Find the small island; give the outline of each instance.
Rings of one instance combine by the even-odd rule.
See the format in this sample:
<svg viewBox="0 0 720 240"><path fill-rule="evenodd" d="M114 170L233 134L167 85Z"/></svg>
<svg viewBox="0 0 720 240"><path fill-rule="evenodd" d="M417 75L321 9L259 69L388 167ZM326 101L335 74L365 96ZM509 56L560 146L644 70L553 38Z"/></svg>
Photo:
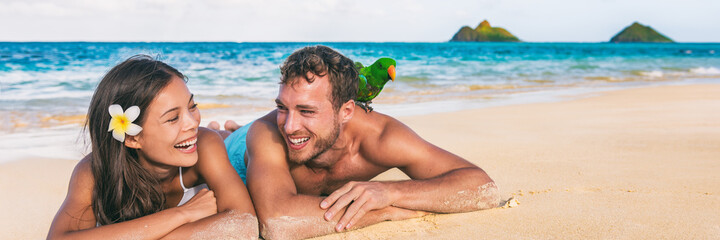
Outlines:
<svg viewBox="0 0 720 240"><path fill-rule="evenodd" d="M449 42L521 42L518 38L503 28L497 27L491 27L488 21L484 19L474 30L468 26L463 26L452 38Z"/></svg>
<svg viewBox="0 0 720 240"><path fill-rule="evenodd" d="M614 43L631 42L642 42L665 43L670 43L675 42L664 35L659 33L652 28L648 26L643 25L637 22L634 22L629 26L624 29L613 37L610 41Z"/></svg>

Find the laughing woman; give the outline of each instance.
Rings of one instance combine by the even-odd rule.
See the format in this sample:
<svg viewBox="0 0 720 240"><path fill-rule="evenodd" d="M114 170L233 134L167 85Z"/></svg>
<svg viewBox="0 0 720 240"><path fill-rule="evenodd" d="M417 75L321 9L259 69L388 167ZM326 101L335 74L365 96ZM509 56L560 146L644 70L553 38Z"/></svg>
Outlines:
<svg viewBox="0 0 720 240"><path fill-rule="evenodd" d="M86 129L90 135L92 152L78 163L71 177L67 197L55 216L48 235L49 239L111 239L119 238L140 239L179 238L183 239L202 238L258 238L258 228L252 203L245 186L228 161L223 141L214 131L199 127L200 113L185 83L185 77L175 69L161 62L146 56L135 56L112 68L98 85L89 108Z"/></svg>

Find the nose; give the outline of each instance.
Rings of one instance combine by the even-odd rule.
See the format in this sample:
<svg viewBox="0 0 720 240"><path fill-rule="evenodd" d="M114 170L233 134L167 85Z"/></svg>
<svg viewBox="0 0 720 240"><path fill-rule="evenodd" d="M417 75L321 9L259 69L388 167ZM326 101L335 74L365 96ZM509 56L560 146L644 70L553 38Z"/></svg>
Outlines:
<svg viewBox="0 0 720 240"><path fill-rule="evenodd" d="M187 111L184 115L183 113L183 126L182 130L185 131L189 131L197 129L199 126L199 119L196 119L194 115L192 113L188 112Z"/></svg>
<svg viewBox="0 0 720 240"><path fill-rule="evenodd" d="M299 130L300 128L300 124L299 119L294 115L296 115L293 111L289 111L286 115L285 118L285 122L283 126L284 130L286 134L291 134Z"/></svg>

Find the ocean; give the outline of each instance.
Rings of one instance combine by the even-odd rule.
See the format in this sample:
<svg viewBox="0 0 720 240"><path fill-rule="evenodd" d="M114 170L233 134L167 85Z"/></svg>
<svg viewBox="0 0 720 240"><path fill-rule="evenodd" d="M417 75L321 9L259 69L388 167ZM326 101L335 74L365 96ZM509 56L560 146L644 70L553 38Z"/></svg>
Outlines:
<svg viewBox="0 0 720 240"><path fill-rule="evenodd" d="M381 57L390 57L397 60L397 81L388 83L373 105L377 110L401 114L446 111L505 103L517 96L528 96L525 101L533 101L533 97L553 92L574 93L598 89L654 84L663 84L697 80L720 83L720 43L624 44L604 43L251 43L214 42L166 43L22 42L0 42L0 146L5 145L0 150L19 147L13 139L24 136L65 135L79 130L94 90L102 76L114 65L136 54L150 55L175 67L188 77L188 87L195 95L205 120L219 120L234 119L240 122L251 120L274 108L280 75L279 67L287 56L299 48L320 44L334 48L349 58L367 65Z"/></svg>

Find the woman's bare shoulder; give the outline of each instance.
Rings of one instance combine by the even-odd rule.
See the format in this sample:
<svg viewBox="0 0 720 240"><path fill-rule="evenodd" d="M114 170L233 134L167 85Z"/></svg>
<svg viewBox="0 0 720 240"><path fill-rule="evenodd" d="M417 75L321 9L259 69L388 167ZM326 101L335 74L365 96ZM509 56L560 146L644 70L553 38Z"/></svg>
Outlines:
<svg viewBox="0 0 720 240"><path fill-rule="evenodd" d="M223 140L219 133L211 129L200 127L198 131L197 149L198 153L198 164L207 166L211 164L213 165L218 162L227 161L227 153L225 149L225 145Z"/></svg>
<svg viewBox="0 0 720 240"><path fill-rule="evenodd" d="M198 140L197 140L200 145L207 144L223 144L223 140L221 135L216 131L215 130L203 127L199 127L198 132Z"/></svg>
<svg viewBox="0 0 720 240"><path fill-rule="evenodd" d="M73 171L70 184L72 185L76 184L80 184L80 186L89 187L91 190L94 183L94 177L92 171L91 159L93 158L91 153L84 157L78 162Z"/></svg>

